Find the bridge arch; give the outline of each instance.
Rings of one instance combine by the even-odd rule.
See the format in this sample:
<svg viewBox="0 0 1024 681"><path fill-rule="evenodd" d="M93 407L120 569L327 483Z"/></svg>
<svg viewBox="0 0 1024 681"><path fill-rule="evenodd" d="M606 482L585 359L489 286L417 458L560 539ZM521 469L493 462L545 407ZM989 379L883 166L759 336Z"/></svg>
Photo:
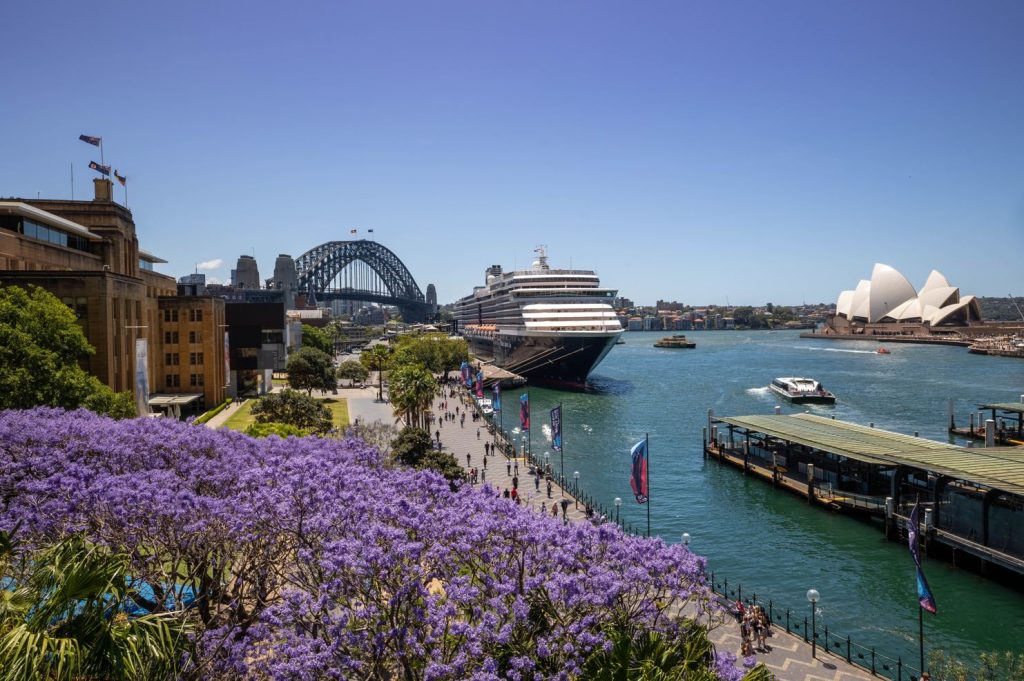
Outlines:
<svg viewBox="0 0 1024 681"><path fill-rule="evenodd" d="M369 301L398 306L405 320L411 322L423 321L429 310L424 294L406 267L394 252L379 243L369 240L331 241L315 247L295 259L299 291L310 291L320 300L336 299ZM355 263L361 263L374 273L381 286L369 281L367 277L339 286L336 280L344 269Z"/></svg>

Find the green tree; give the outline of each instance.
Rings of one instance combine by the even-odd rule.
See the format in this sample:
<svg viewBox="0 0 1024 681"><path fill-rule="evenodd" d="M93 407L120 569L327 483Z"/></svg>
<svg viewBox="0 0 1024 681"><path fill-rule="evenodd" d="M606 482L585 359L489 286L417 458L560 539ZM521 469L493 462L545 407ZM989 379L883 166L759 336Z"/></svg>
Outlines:
<svg viewBox="0 0 1024 681"><path fill-rule="evenodd" d="M79 681L83 679L123 679L178 678L178 664L189 643L187 620L183 612L163 612L138 616L135 601L141 596L133 589L129 557L86 542L76 535L30 554L26 564L17 554L10 535L0 531L0 582L5 584L0 601L0 671L4 679L42 679L48 681Z"/></svg>
<svg viewBox="0 0 1024 681"><path fill-rule="evenodd" d="M293 390L284 390L278 393L271 393L262 397L256 401L251 411L258 423L280 423L317 433L325 433L332 429L332 416L329 408L319 400Z"/></svg>
<svg viewBox="0 0 1024 681"><path fill-rule="evenodd" d="M422 428L406 427L398 434L391 446L392 455L398 462L408 466L419 467L424 457L432 448L432 441L429 433Z"/></svg>
<svg viewBox="0 0 1024 681"><path fill-rule="evenodd" d="M289 386L296 390L306 390L310 396L313 390L332 391L338 386L332 358L325 353L309 347L303 347L289 356L286 368L288 375Z"/></svg>
<svg viewBox="0 0 1024 681"><path fill-rule="evenodd" d="M389 373L390 397L395 415L403 417L407 426L428 427L427 417L434 397L437 391L437 382L430 371L419 364L403 365Z"/></svg>
<svg viewBox="0 0 1024 681"><path fill-rule="evenodd" d="M465 471L451 453L447 452L438 451L431 449L422 456L418 467L422 469L435 471L445 477L452 485L454 490L455 485L464 479L465 475Z"/></svg>
<svg viewBox="0 0 1024 681"><path fill-rule="evenodd" d="M370 371L376 371L378 374L378 401L383 401L383 393L382 389L383 375L384 370L388 367L391 351L388 346L378 344L371 347L360 354L360 362Z"/></svg>
<svg viewBox="0 0 1024 681"><path fill-rule="evenodd" d="M366 380L369 375L369 371L361 362L354 360L347 360L339 365L337 372L338 379L347 379L359 383Z"/></svg>
<svg viewBox="0 0 1024 681"><path fill-rule="evenodd" d="M137 407L132 393L127 391L115 392L107 386L95 381L95 391L84 399L82 405L88 410L117 419L133 418L137 416Z"/></svg>
<svg viewBox="0 0 1024 681"><path fill-rule="evenodd" d="M468 359L468 346L464 338L453 339L439 333L401 335L396 340L392 366L415 364L425 367L434 373L443 373L457 369L463 361Z"/></svg>
<svg viewBox="0 0 1024 681"><path fill-rule="evenodd" d="M333 358L334 354L334 341L329 331L305 324L302 324L302 347L315 349L324 353Z"/></svg>
<svg viewBox="0 0 1024 681"><path fill-rule="evenodd" d="M89 344L71 309L50 293L36 286L26 290L16 286L0 287L0 409L24 409L42 405L73 409L79 407L88 396L97 390L98 382L79 366L78 362L95 352Z"/></svg>

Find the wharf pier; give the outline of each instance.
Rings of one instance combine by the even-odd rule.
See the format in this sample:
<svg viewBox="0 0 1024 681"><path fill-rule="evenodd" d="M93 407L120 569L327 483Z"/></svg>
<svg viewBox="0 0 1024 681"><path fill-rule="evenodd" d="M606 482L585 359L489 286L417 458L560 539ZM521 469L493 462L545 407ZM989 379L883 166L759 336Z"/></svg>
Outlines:
<svg viewBox="0 0 1024 681"><path fill-rule="evenodd" d="M986 446L1024 446L1024 394L1020 403L991 403L978 405L977 425L973 411L969 416L967 427L957 427L951 399L949 407L949 423L948 432L953 436L986 442ZM991 411L991 418L987 420L983 417L985 411Z"/></svg>
<svg viewBox="0 0 1024 681"><path fill-rule="evenodd" d="M1013 447L963 447L810 414L716 417L710 409L703 439L703 456L738 468L819 506L878 522L888 538L899 540L904 537L911 508L919 498L925 511L921 535L926 552L988 575L1017 583L1024 572L1024 535L1014 529L1024 524L1024 449Z"/></svg>

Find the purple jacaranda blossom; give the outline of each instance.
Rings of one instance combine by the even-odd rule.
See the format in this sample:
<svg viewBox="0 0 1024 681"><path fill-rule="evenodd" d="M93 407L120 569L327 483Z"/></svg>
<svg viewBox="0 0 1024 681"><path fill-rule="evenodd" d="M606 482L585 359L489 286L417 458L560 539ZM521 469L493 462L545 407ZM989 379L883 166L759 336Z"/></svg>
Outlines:
<svg viewBox="0 0 1024 681"><path fill-rule="evenodd" d="M134 578L154 589L148 609L185 609L200 625L190 663L196 676L207 678L333 679L399 676L418 679L575 679L591 652L607 650L610 625L674 632L683 606L706 608L711 598L704 580L704 560L678 545L624 535L613 525L560 522L468 486L453 490L441 475L389 466L375 449L358 439L254 438L165 419L110 420L84 411L41 410L0 412L0 529L19 524L24 546L43 545L74 532L132 556ZM735 679L736 666L719 655L713 667L723 679Z"/></svg>

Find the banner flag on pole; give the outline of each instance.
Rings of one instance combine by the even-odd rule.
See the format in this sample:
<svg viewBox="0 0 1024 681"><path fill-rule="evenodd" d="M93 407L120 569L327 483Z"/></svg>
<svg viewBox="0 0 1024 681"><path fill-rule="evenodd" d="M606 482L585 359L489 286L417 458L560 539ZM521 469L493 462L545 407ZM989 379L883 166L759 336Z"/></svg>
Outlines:
<svg viewBox="0 0 1024 681"><path fill-rule="evenodd" d="M115 169L113 173L115 177L119 182L122 186L126 186L126 182L127 180L126 176L123 176L118 173Z"/></svg>
<svg viewBox="0 0 1024 681"><path fill-rule="evenodd" d="M478 371L476 378L476 395L479 399L484 397L483 384L483 376L482 371Z"/></svg>
<svg viewBox="0 0 1024 681"><path fill-rule="evenodd" d="M110 175L111 169L110 165L102 165L93 161L89 162L89 168L97 171L105 175Z"/></svg>
<svg viewBox="0 0 1024 681"><path fill-rule="evenodd" d="M79 136L80 140L95 146L99 147L102 141L102 137L85 135L84 134Z"/></svg>
<svg viewBox="0 0 1024 681"><path fill-rule="evenodd" d="M562 447L561 404L551 410L550 414L552 437L552 448L556 451L561 451Z"/></svg>
<svg viewBox="0 0 1024 681"><path fill-rule="evenodd" d="M631 450L631 460L632 458L630 484L634 494L638 503L642 504L647 502L649 497L648 490L647 440L645 439L635 444Z"/></svg>
<svg viewBox="0 0 1024 681"><path fill-rule="evenodd" d="M529 430L530 426L530 421L529 398L528 394L525 393L520 396L521 409L520 410L521 426L523 430Z"/></svg>
<svg viewBox="0 0 1024 681"><path fill-rule="evenodd" d="M468 362L463 361L460 367L461 374L463 382L468 388L471 385L470 378L470 368Z"/></svg>
<svg viewBox="0 0 1024 681"><path fill-rule="evenodd" d="M908 539L909 549L915 564L918 596L920 606L934 615L937 611L936 603L922 569L918 543L919 533L919 500L914 506L909 519L908 528Z"/></svg>
<svg viewBox="0 0 1024 681"><path fill-rule="evenodd" d="M494 412L501 412L501 399L500 384L496 382L493 387L493 393L492 408Z"/></svg>

